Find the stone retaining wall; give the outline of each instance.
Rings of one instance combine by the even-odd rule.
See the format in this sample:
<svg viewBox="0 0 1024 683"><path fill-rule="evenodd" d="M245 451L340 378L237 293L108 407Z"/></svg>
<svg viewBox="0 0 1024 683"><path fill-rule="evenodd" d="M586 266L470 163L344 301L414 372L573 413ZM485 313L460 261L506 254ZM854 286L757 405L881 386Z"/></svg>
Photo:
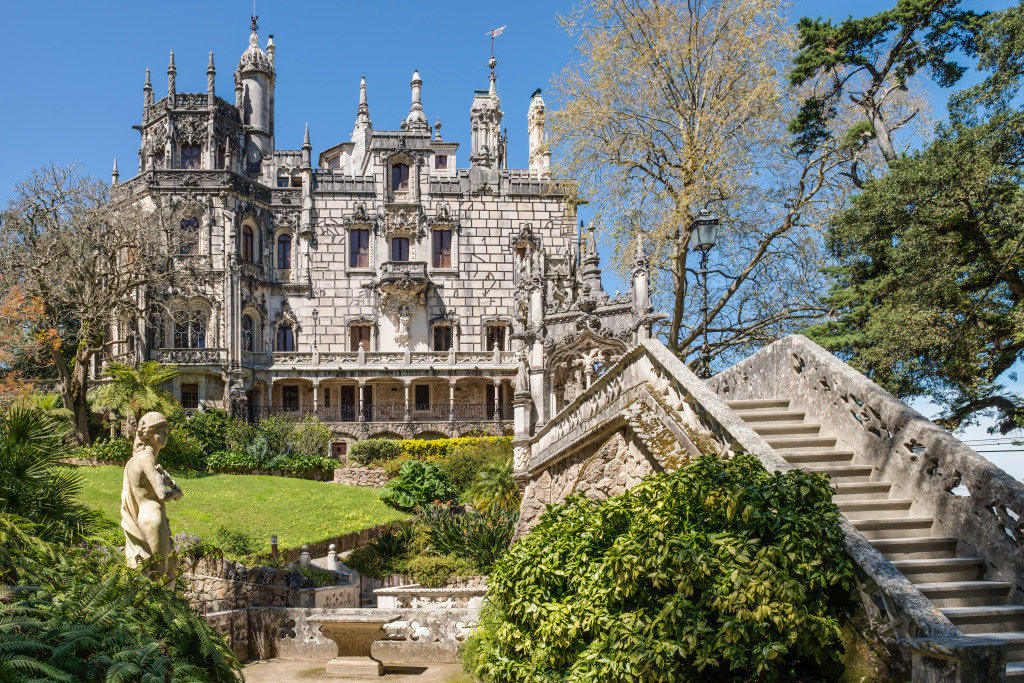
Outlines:
<svg viewBox="0 0 1024 683"><path fill-rule="evenodd" d="M389 480L387 473L383 468L351 467L338 468L334 470L334 483L354 486L373 487L379 488L385 486Z"/></svg>

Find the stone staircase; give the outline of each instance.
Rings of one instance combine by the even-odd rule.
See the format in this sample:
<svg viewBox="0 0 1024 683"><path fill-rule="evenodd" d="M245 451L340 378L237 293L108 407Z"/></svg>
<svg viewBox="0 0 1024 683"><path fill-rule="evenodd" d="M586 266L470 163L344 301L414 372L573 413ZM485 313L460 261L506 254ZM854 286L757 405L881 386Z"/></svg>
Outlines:
<svg viewBox="0 0 1024 683"><path fill-rule="evenodd" d="M899 496L890 481L882 479L879 472L802 411L792 407L788 399L749 399L727 401L727 405L793 467L829 475L836 491L834 499L844 516L940 611L966 636L995 638L1007 642L1007 679L1024 681L1024 606L1009 603L1012 583L985 579L985 561L960 551L960 538L944 535L934 517L919 513L913 499Z"/></svg>

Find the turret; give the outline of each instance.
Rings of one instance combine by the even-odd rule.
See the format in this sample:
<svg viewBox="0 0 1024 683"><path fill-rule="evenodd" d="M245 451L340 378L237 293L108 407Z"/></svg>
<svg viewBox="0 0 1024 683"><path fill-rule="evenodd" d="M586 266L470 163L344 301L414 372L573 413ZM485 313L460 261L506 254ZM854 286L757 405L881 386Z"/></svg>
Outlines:
<svg viewBox="0 0 1024 683"><path fill-rule="evenodd" d="M541 89L536 89L531 98L527 115L528 125L529 157L529 169L545 177L550 175L551 153L547 146L545 127L545 119L546 107L541 94Z"/></svg>
<svg viewBox="0 0 1024 683"><path fill-rule="evenodd" d="M470 162L471 166L479 166L497 169L502 117L503 113L500 108L500 101L496 89L496 77L493 73L493 64L489 91L476 91L471 110L471 147ZM493 57L491 61L496 63Z"/></svg>
<svg viewBox="0 0 1024 683"><path fill-rule="evenodd" d="M173 107L176 94L176 70L174 60L174 53L171 49L167 74L168 80L168 104Z"/></svg>
<svg viewBox="0 0 1024 683"><path fill-rule="evenodd" d="M408 130L419 131L429 130L429 124L422 107L421 98L422 81L417 70L415 70L410 83L411 87L411 95L412 99L410 111L406 121Z"/></svg>
<svg viewBox="0 0 1024 683"><path fill-rule="evenodd" d="M116 156L115 155L114 161L111 179L111 185L117 185L119 180L119 175Z"/></svg>
<svg viewBox="0 0 1024 683"><path fill-rule="evenodd" d="M262 169L262 162L265 157L271 157L274 149L274 96L275 74L272 57L275 50L272 39L267 43L270 56L260 48L258 35L254 24L249 40L249 46L241 56L237 68L236 100L240 100L240 110L242 121L247 127L244 172L248 174L259 174ZM240 86L241 98L237 93Z"/></svg>

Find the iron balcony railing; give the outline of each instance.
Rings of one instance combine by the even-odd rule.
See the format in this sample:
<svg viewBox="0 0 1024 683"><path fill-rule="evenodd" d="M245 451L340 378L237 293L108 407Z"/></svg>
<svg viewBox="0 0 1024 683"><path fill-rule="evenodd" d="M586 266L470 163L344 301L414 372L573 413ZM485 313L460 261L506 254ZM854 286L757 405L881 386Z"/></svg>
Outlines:
<svg viewBox="0 0 1024 683"><path fill-rule="evenodd" d="M353 422L407 422L406 406L401 404L383 405L347 406L289 406L274 406L250 405L248 411L249 419L255 422L270 416L281 416L299 419L315 415L320 421L332 423ZM442 422L451 420L461 422L512 421L514 407L510 404L457 404L453 407L449 404L419 404L411 403L408 412L408 422Z"/></svg>

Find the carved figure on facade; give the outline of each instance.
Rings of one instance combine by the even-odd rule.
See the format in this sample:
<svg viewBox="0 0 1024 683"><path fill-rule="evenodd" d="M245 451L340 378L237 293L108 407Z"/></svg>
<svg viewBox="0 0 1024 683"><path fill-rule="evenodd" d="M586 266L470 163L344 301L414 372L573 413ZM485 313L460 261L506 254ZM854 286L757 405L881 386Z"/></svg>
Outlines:
<svg viewBox="0 0 1024 683"><path fill-rule="evenodd" d="M560 348L554 349L548 360L548 375L551 388L560 406L569 403L585 390L602 373L604 369L614 363L626 350L626 344L618 340L599 336L587 326L578 336L566 335L569 337Z"/></svg>

